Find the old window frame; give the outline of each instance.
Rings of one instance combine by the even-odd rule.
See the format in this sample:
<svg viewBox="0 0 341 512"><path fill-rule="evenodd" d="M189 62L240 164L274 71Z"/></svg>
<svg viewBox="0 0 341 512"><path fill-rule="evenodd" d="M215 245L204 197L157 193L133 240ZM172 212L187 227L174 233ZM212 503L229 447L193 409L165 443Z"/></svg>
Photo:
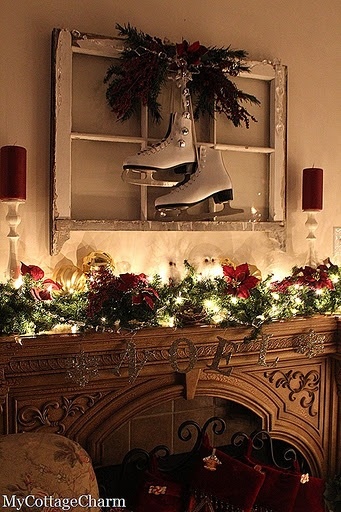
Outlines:
<svg viewBox="0 0 341 512"><path fill-rule="evenodd" d="M62 29L54 29L52 35L52 107L51 152L51 238L50 251L52 255L58 254L73 231L158 231L162 230L199 231L203 230L222 231L262 231L278 241L281 248L285 248L286 192L286 136L287 68L279 62L259 61L249 61L250 72L240 76L267 81L270 85L270 108L269 112L270 138L270 147L260 147L219 144L216 138L215 124L213 128L213 143L217 149L243 152L266 153L269 157L269 216L267 221L255 222L220 220L182 222L178 221L166 222L147 219L147 187L140 187L141 204L139 220L78 220L71 217L71 187L72 169L71 146L73 140L79 139L96 141L137 143L144 147L148 142L148 115L145 108L141 108L141 137L72 132L72 60L74 54L81 53L94 56L116 58L123 46L123 41L119 38L80 33L76 30Z"/></svg>

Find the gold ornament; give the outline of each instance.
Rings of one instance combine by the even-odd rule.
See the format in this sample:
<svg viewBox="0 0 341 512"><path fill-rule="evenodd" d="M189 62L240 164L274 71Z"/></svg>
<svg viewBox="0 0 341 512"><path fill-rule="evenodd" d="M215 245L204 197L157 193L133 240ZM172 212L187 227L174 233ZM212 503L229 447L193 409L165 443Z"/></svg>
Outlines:
<svg viewBox="0 0 341 512"><path fill-rule="evenodd" d="M115 267L114 262L111 256L107 253L100 251L94 251L89 254L83 258L83 263L82 268L84 273L86 274L94 270L98 270L102 267L109 267L113 270Z"/></svg>
<svg viewBox="0 0 341 512"><path fill-rule="evenodd" d="M233 266L233 267L237 266L235 264L230 258L226 257L220 260L221 265Z"/></svg>
<svg viewBox="0 0 341 512"><path fill-rule="evenodd" d="M255 277L261 281L262 279L262 275L260 270L254 265L248 264L248 268L249 268L250 275Z"/></svg>
<svg viewBox="0 0 341 512"><path fill-rule="evenodd" d="M76 291L79 292L84 291L86 286L86 277L82 270L77 267L73 265L69 265L56 269L53 275L53 279L60 284L61 284L62 288L61 293L72 293Z"/></svg>

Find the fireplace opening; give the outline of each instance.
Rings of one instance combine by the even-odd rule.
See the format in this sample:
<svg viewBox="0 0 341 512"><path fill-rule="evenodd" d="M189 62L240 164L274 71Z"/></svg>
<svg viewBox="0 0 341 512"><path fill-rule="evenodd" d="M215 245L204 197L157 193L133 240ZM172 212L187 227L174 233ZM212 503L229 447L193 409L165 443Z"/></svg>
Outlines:
<svg viewBox="0 0 341 512"><path fill-rule="evenodd" d="M183 398L167 401L146 409L132 418L105 438L102 444L102 465L120 464L127 452L134 448L141 448L147 451L151 450L157 445L167 445L172 453L176 454L186 452L192 449L194 440L186 442L179 440L177 433L178 428L185 420L193 420L202 426L209 417L218 416L226 422L226 430L222 435L216 436L209 432L210 440L213 445L222 445L229 444L232 435L236 432L241 431L249 434L254 431L262 428L262 419L252 411L239 403L221 398L206 396L202 396L189 401Z"/></svg>
<svg viewBox="0 0 341 512"><path fill-rule="evenodd" d="M192 450L198 436L194 431L191 440L184 441L178 437L178 429L185 421L192 421L202 427L209 418L220 417L225 423L225 431L219 435L215 434L212 428L207 429L210 444L235 458L241 452L230 444L236 434L241 432L249 436L256 432L262 431L262 419L255 413L243 405L233 401L216 397L202 396L191 400L186 400L182 398L167 401L146 409L133 417L128 421L105 438L102 447L102 463L100 467L96 467L96 474L103 497L113 496L117 493L116 482L121 478L122 462L125 458L126 454L132 450L140 449L150 454L157 445L167 445L172 459L176 461ZM260 451L257 455L262 464L273 464L274 459L281 467L289 467L293 461L285 459L294 450L301 473L310 473L310 469L305 459L297 450L286 442L271 437L272 446ZM127 472L125 477L124 486L129 496L136 487L138 480L134 468L131 476ZM118 488L122 489L122 482Z"/></svg>

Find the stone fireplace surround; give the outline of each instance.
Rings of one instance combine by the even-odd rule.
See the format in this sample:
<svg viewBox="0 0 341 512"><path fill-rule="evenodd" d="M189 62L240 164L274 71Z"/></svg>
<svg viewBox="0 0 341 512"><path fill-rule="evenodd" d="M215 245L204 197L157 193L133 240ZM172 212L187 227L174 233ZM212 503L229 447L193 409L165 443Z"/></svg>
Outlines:
<svg viewBox="0 0 341 512"><path fill-rule="evenodd" d="M0 374L1 426L2 434L46 430L64 435L79 442L89 452L95 466L116 462L113 458L121 458L127 450L137 446L148 450L160 442L181 451L181 446L176 446L173 429L164 425L175 425L177 413L180 424L185 418L203 421L226 403L235 403L252 412L263 429L268 430L273 438L286 442L298 450L308 462L313 475L327 477L340 471L341 447L340 397L341 389L341 360L338 317L320 316L274 323L266 326L261 340L242 343L251 330L243 328L190 327L182 329L160 328L142 330L136 333L51 334L28 338L7 337L0 339ZM83 387L68 378L68 371L75 380L74 360L82 354L88 357L87 364L98 372ZM294 350L297 342L310 336L324 343L324 351L311 358ZM161 422L167 415L170 419L167 424ZM141 445L144 431L146 446ZM152 424L160 426L151 431ZM255 425L250 419L250 429Z"/></svg>

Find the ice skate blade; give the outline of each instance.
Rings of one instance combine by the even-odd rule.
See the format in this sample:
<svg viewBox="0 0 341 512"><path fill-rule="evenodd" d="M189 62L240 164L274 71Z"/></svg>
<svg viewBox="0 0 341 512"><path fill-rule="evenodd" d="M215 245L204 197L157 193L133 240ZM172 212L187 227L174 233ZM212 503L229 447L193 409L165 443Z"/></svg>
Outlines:
<svg viewBox="0 0 341 512"><path fill-rule="evenodd" d="M215 220L219 217L224 217L241 213L245 211L242 209L232 208L228 202L226 202L223 209L218 211L212 212L204 212L196 214L188 214L189 207L165 208L159 208L156 212L155 218L159 220L166 221L198 221Z"/></svg>
<svg viewBox="0 0 341 512"><path fill-rule="evenodd" d="M127 183L135 185L153 187L172 187L177 184L181 180L183 180L183 176L179 176L180 180L174 180L160 179L160 172L155 170L143 170L124 169L121 175L122 180ZM154 176L158 176L157 178Z"/></svg>

